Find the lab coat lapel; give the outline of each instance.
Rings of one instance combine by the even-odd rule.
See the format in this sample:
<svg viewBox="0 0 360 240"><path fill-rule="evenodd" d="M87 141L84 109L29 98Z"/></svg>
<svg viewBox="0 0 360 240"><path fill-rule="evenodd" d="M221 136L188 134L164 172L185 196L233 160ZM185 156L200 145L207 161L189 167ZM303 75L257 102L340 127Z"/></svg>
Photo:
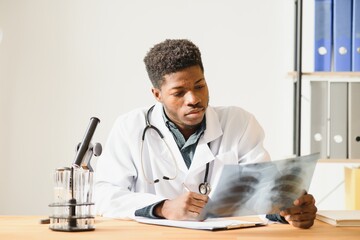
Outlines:
<svg viewBox="0 0 360 240"><path fill-rule="evenodd" d="M154 108L152 113L150 117L150 120L151 124L158 128L164 136L164 139L168 145L171 151L171 153L175 158L178 167L180 171L184 172L182 173L187 173L188 169L184 161L180 151L176 143L172 134L166 126L164 122L162 114L163 108L162 104L161 103L157 103ZM158 134L153 131L152 130L152 134ZM166 159L169 161L174 161L171 159Z"/></svg>
<svg viewBox="0 0 360 240"><path fill-rule="evenodd" d="M214 109L209 106L206 112L206 129L203 136L199 141L194 155L190 169L190 172L195 172L202 171L207 163L213 161L215 158L215 156L211 149L211 142L218 138L222 136L223 132L219 120L218 116Z"/></svg>

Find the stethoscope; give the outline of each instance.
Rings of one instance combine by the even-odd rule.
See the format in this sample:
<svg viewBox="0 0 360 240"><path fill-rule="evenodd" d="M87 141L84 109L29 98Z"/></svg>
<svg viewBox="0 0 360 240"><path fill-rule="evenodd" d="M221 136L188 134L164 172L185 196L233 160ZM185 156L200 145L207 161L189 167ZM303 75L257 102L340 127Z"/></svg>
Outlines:
<svg viewBox="0 0 360 240"><path fill-rule="evenodd" d="M162 140L171 154L175 167L176 171L175 175L172 177L165 176L161 177L165 180L173 180L177 177L179 169L174 156L169 146L164 139L164 136L158 128L154 126L150 123L150 115L155 105L153 105L153 106L149 108L145 116L145 119L146 125L143 131L142 136L141 147L140 151L141 163L142 170L145 180L150 184L154 184L159 182L160 180L158 179L152 180L148 178L145 172L143 160L143 146L145 138L146 130L151 129L155 130ZM198 188L200 193L204 195L208 195L211 191L211 187L207 180L208 179L208 175L210 163L207 163L203 183L200 184Z"/></svg>

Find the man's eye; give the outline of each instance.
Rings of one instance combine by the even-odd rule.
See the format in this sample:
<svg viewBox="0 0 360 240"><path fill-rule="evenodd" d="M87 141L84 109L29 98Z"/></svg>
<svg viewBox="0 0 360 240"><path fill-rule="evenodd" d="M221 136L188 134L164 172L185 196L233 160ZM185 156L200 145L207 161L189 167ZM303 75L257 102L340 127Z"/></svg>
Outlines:
<svg viewBox="0 0 360 240"><path fill-rule="evenodd" d="M195 89L201 89L205 87L205 85L199 85L195 86Z"/></svg>
<svg viewBox="0 0 360 240"><path fill-rule="evenodd" d="M173 93L173 96L179 97L184 95L184 92L180 91L181 92L177 92Z"/></svg>

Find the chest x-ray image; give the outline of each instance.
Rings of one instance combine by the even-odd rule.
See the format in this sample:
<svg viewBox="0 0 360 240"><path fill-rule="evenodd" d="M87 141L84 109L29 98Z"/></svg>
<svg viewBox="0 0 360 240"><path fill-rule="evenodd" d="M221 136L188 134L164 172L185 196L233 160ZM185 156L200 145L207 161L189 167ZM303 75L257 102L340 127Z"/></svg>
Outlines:
<svg viewBox="0 0 360 240"><path fill-rule="evenodd" d="M241 165L228 165L224 166L219 182L212 196L200 217L203 219L210 217L243 216L248 215L267 214L278 213L282 210L292 206L294 201L308 190L312 178L316 163L319 158L319 154L313 154L305 156L296 157L289 159L251 164Z"/></svg>

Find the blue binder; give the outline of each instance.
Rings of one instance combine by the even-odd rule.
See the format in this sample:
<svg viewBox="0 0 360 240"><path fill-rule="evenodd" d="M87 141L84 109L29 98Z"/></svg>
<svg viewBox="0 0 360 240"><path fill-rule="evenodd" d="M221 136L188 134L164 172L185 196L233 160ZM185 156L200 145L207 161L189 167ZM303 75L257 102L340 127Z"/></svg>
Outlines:
<svg viewBox="0 0 360 240"><path fill-rule="evenodd" d="M352 55L352 36L351 38L352 30L352 0L334 0L334 31L333 29L334 35L334 71L352 71L352 61L351 63Z"/></svg>
<svg viewBox="0 0 360 240"><path fill-rule="evenodd" d="M352 71L360 71L360 0L353 0L353 18L352 25L353 23L352 40Z"/></svg>
<svg viewBox="0 0 360 240"><path fill-rule="evenodd" d="M314 48L315 46L314 53L314 71L331 71L332 46L332 10L333 6L332 0L315 0L315 37Z"/></svg>

